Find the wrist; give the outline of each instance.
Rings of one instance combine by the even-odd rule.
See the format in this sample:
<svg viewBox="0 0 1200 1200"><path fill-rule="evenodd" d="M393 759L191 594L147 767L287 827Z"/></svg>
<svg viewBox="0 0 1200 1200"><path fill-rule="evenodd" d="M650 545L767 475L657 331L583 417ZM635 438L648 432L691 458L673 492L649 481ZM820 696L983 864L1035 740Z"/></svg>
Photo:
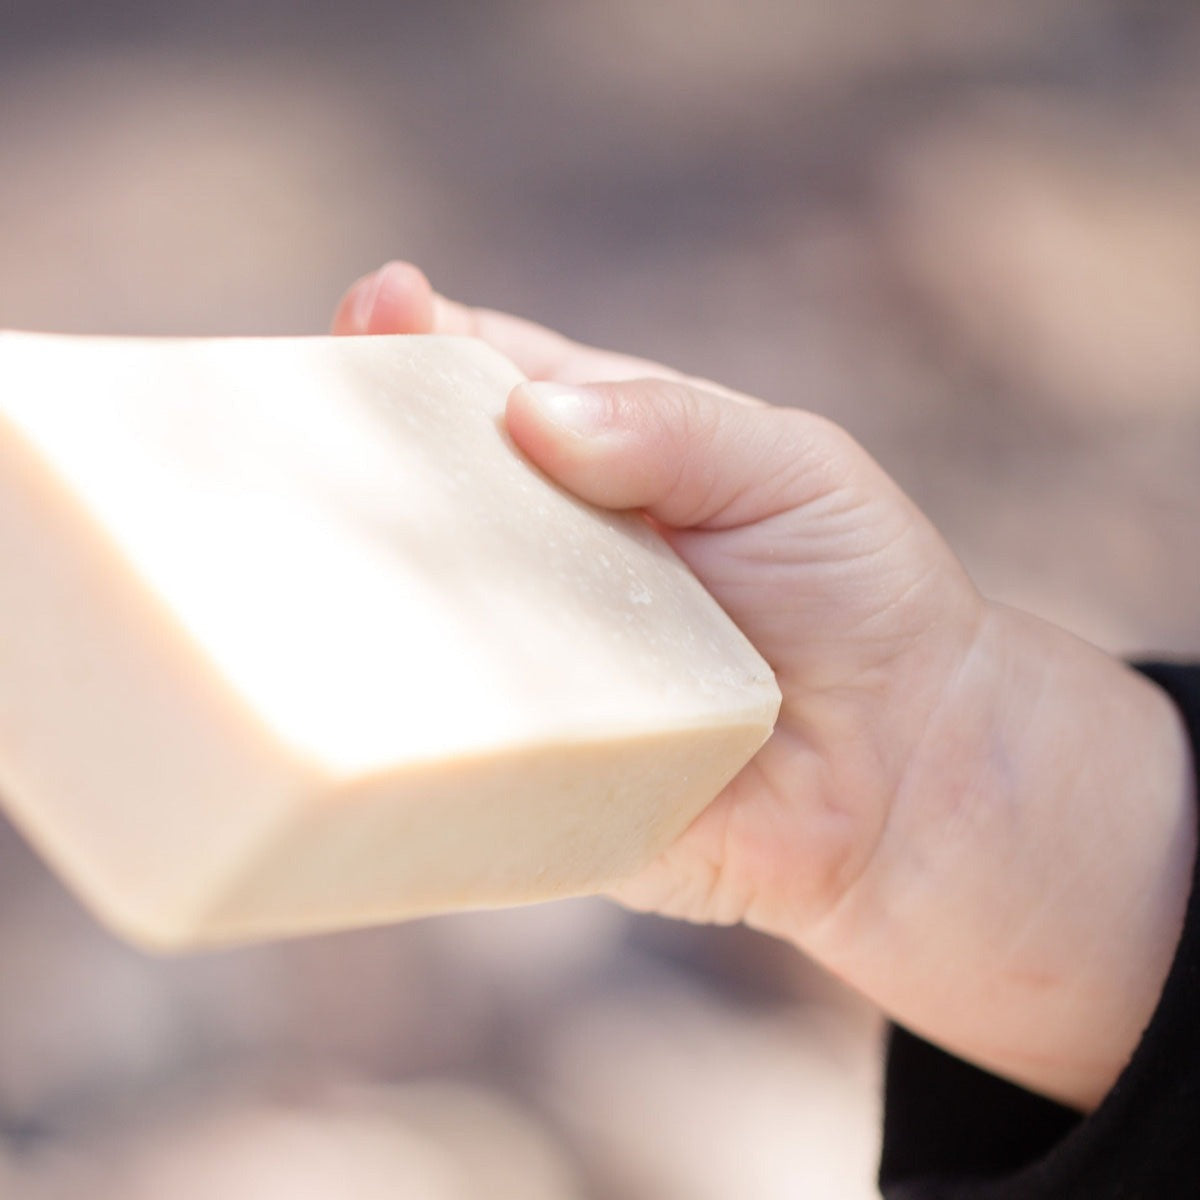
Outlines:
<svg viewBox="0 0 1200 1200"><path fill-rule="evenodd" d="M1059 629L1012 610L991 606L908 767L871 866L830 921L804 940L807 948L916 1031L975 1063L1078 1107L1092 1107L1114 1081L1149 1020L1173 957L1190 885L1195 849L1195 817L1189 751L1179 717L1169 699L1146 679Z"/></svg>

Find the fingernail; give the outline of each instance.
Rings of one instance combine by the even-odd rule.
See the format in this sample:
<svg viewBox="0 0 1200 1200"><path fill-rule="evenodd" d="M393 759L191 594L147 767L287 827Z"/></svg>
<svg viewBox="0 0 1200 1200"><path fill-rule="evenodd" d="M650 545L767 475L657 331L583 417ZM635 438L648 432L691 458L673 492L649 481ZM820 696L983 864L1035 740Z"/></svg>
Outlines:
<svg viewBox="0 0 1200 1200"><path fill-rule="evenodd" d="M379 270L366 277L358 284L351 312L351 321L354 328L358 333L365 333L369 331L371 317L381 290L383 271Z"/></svg>
<svg viewBox="0 0 1200 1200"><path fill-rule="evenodd" d="M611 409L607 397L594 389L541 381L522 384L522 388L535 405L544 420L576 435L593 435L610 424Z"/></svg>

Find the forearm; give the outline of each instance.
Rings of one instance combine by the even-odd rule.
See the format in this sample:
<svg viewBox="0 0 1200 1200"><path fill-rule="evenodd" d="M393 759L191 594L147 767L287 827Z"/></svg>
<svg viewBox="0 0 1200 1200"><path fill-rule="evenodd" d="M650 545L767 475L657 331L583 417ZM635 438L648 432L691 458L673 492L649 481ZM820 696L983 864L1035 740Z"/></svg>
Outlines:
<svg viewBox="0 0 1200 1200"><path fill-rule="evenodd" d="M1172 703L1144 678L1050 625L1010 610L991 608L973 654L920 744L871 865L831 917L800 939L820 959L876 1000L894 1017L960 1056L1085 1110L1095 1105L1115 1080L1151 1014L1174 953L1189 888L1196 841L1189 748Z"/></svg>

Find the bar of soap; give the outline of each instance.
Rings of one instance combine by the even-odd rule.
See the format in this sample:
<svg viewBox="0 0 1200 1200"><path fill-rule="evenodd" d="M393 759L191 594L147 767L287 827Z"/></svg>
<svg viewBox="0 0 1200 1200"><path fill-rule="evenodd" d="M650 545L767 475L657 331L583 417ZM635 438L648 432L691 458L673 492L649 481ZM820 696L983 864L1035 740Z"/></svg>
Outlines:
<svg viewBox="0 0 1200 1200"><path fill-rule="evenodd" d="M637 516L596 511L556 488L521 456L503 432L503 402L521 373L479 340L435 337L147 340L4 333L0 347L0 798L16 822L106 923L141 944L169 949L289 935L587 893L637 869L670 843L755 752L771 731L780 698L771 670L665 543Z"/></svg>

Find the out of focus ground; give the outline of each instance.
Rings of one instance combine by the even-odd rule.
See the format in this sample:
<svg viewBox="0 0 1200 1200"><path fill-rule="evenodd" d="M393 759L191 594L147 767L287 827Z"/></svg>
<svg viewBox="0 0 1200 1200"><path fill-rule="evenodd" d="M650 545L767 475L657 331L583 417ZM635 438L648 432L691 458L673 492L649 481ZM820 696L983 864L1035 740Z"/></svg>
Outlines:
<svg viewBox="0 0 1200 1200"><path fill-rule="evenodd" d="M930 511L985 589L1123 653L1200 651L1200 581L1194 532L1200 501L1200 26L1194 5L1096 0L799 4L613 0L600 4L345 1L330 7L180 0L170 5L7 0L0 50L0 326L127 333L317 333L349 279L392 255L415 258L448 293L539 317L583 339L645 354L774 400L819 409L847 425ZM741 931L704 931L628 916L597 901L450 919L180 961L144 959L99 931L7 828L0 832L0 1196L34 1200L242 1200L409 1197L413 1200L857 1200L870 1195L878 1128L876 1019L788 949Z"/></svg>

